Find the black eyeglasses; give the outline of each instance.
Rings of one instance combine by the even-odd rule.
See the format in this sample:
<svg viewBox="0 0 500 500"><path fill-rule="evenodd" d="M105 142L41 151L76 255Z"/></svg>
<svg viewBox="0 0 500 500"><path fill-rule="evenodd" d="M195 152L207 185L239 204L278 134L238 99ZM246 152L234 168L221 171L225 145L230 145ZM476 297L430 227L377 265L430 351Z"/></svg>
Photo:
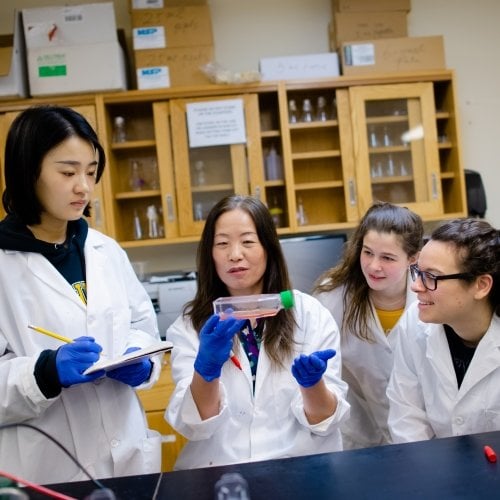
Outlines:
<svg viewBox="0 0 500 500"><path fill-rule="evenodd" d="M416 264L409 265L412 280L416 281L419 276L424 287L428 290L433 291L437 289L437 281L442 280L457 279L470 280L474 276L470 273L460 273L445 275L441 275L437 276L431 273L425 271L421 271Z"/></svg>

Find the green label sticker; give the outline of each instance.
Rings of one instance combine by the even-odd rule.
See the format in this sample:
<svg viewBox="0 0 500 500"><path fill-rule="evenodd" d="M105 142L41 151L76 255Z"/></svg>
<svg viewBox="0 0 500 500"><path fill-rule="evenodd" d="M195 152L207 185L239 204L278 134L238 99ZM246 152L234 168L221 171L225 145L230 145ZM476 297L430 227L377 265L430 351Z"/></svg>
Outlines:
<svg viewBox="0 0 500 500"><path fill-rule="evenodd" d="M55 66L40 66L38 69L38 76L41 78L47 77L66 76L67 74L67 69L66 65L59 65Z"/></svg>

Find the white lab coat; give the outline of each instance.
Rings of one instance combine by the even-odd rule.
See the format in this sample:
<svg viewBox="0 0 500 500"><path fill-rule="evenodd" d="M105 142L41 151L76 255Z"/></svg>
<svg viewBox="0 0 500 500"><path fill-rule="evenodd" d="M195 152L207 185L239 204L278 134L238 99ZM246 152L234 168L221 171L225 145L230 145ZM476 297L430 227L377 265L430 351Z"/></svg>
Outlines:
<svg viewBox="0 0 500 500"><path fill-rule="evenodd" d="M103 352L112 357L120 355L130 346L145 347L159 340L156 318L149 297L135 275L125 253L115 241L89 228L84 250L86 262L87 307L71 286L49 261L40 254L0 250L0 424L25 423L39 427L60 441L94 477L119 476L159 472L161 459L160 437L156 432L148 431L144 413L133 388L123 383L107 378L66 388L56 398L46 399L36 383L33 372L41 350L58 348L62 342L28 329L29 323L43 327L68 337L93 336L103 348ZM37 483L53 483L88 479L70 459L46 437L28 428L19 427L0 431L0 468ZM141 387L151 386L160 374L160 358L156 358L150 380Z"/></svg>
<svg viewBox="0 0 500 500"><path fill-rule="evenodd" d="M189 440L176 462L175 469L185 469L311 454L341 450L340 422L348 416L349 406L344 398L348 387L340 378L339 332L336 325L328 311L315 298L294 290L296 320L294 357L302 353L309 354L315 351L333 348L338 354L329 361L324 377L327 386L337 397L338 405L335 413L326 420L315 425L309 424L304 413L300 388L291 372L292 359L286 369L273 370L265 348L261 345L256 376L255 394L253 394L251 372L247 356L242 351L238 353L242 368L242 372L229 360L224 364L220 380L222 399L219 415L203 421L200 417L189 388L194 369L194 361L198 351L199 341L197 332L180 316L167 331L167 338L173 342L172 360L172 373L176 386L165 415L172 426Z"/></svg>
<svg viewBox="0 0 500 500"><path fill-rule="evenodd" d="M352 331L342 332L341 339L342 367L342 377L347 383L349 387L347 399L351 406L350 418L343 423L341 427L344 449L353 449L376 446L391 443L390 435L387 423L389 407L389 402L386 395L387 386L393 365L394 352L397 335L395 331L397 324L386 337L374 308L371 305L374 317L367 318L367 325L369 334L376 342L371 342L358 338ZM337 324L341 327L344 314L343 297L344 287L339 287L329 292L318 293L318 298L332 314ZM406 310L416 299L416 295L411 290L408 282L406 297Z"/></svg>
<svg viewBox="0 0 500 500"><path fill-rule="evenodd" d="M395 443L406 442L500 430L500 318L494 314L488 330L479 343L459 389L445 332L442 325L419 322L417 303L406 314L399 326L399 340L395 355L395 363L387 393L390 401L389 426Z"/></svg>

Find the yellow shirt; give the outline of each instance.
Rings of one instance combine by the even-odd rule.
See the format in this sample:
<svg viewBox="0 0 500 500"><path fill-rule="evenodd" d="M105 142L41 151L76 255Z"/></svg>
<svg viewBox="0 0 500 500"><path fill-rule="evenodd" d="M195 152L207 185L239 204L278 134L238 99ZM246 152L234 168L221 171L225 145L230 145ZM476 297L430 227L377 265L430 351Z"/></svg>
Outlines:
<svg viewBox="0 0 500 500"><path fill-rule="evenodd" d="M378 317L381 324L382 328L386 335L388 335L397 322L404 311L404 308L393 310L388 311L376 308L375 309Z"/></svg>

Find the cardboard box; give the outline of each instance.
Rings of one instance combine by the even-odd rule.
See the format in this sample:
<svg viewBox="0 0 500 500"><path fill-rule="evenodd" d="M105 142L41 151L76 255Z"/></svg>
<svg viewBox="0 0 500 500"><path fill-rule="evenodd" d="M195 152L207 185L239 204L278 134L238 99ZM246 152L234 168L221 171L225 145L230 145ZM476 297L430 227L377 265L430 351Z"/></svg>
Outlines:
<svg viewBox="0 0 500 500"><path fill-rule="evenodd" d="M117 40L114 7L112 2L107 2L70 6L46 7L23 9L22 11L27 49L36 48L51 48L55 46L67 46L72 45L105 43Z"/></svg>
<svg viewBox="0 0 500 500"><path fill-rule="evenodd" d="M9 35L0 35L0 99L9 98L22 98L27 97L28 93L27 73L25 59L25 55L24 38L22 32L22 24L20 11L14 11L14 27L13 34Z"/></svg>
<svg viewBox="0 0 500 500"><path fill-rule="evenodd" d="M166 7L170 7L185 6L187 2L190 5L203 5L207 3L207 0L129 0L129 10L131 11L135 9L158 9Z"/></svg>
<svg viewBox="0 0 500 500"><path fill-rule="evenodd" d="M402 11L409 12L411 9L411 0L332 0L332 12L365 12L388 11Z"/></svg>
<svg viewBox="0 0 500 500"><path fill-rule="evenodd" d="M259 66L263 81L311 78L336 77L340 75L338 55L334 52L329 53L313 54L278 57L269 57L260 59Z"/></svg>
<svg viewBox="0 0 500 500"><path fill-rule="evenodd" d="M200 67L214 59L214 48L211 46L181 47L177 48L157 49L135 51L135 59L137 78L137 85L138 89L148 89L178 86L205 85L210 83L208 77L201 71Z"/></svg>
<svg viewBox="0 0 500 500"><path fill-rule="evenodd" d="M403 71L433 70L446 68L443 36L430 36L428 37L412 37L353 42L346 42L342 44L341 56L342 60L342 75L360 75L374 73L382 73Z"/></svg>
<svg viewBox="0 0 500 500"><path fill-rule="evenodd" d="M131 17L134 50L195 46L202 46L213 45L213 36L210 10L208 5L190 6L160 9L132 10Z"/></svg>
<svg viewBox="0 0 500 500"><path fill-rule="evenodd" d="M127 85L125 65L123 50L117 42L110 42L91 45L78 45L65 47L32 49L28 53L29 86L31 95L38 96L57 94L80 93L94 92L108 90L127 90Z"/></svg>
<svg viewBox="0 0 500 500"><path fill-rule="evenodd" d="M44 95L91 92L107 90L125 90L127 86L124 52L118 41L113 3L107 2L72 6L22 9L30 91L33 96Z"/></svg>
<svg viewBox="0 0 500 500"><path fill-rule="evenodd" d="M333 34L334 38L333 45L335 48L340 48L343 42L352 41L380 39L381 38L398 38L408 36L407 23L407 13L403 11L385 11L368 13L360 12L343 12L335 13L333 20Z"/></svg>

